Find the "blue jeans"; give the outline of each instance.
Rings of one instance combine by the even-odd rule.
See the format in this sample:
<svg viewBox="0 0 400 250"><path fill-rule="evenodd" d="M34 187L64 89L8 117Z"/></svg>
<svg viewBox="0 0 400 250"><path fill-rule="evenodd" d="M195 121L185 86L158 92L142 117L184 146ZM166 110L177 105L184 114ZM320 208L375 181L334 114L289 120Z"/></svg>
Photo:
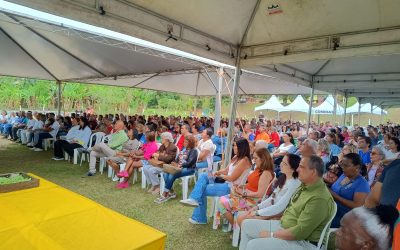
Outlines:
<svg viewBox="0 0 400 250"><path fill-rule="evenodd" d="M213 162L218 162L222 160L222 155L214 155L213 158Z"/></svg>
<svg viewBox="0 0 400 250"><path fill-rule="evenodd" d="M39 136L38 141L36 145L34 145L34 147L43 149L42 144L43 139L52 138L53 138L52 134L51 136L50 133L46 132L43 132L39 134Z"/></svg>
<svg viewBox="0 0 400 250"><path fill-rule="evenodd" d="M167 173L165 173L163 174L165 183L165 191L168 192L172 189L174 181L179 178L186 176L192 175L195 173L195 169L193 168L183 168L182 170L174 175Z"/></svg>
<svg viewBox="0 0 400 250"><path fill-rule="evenodd" d="M190 195L190 198L195 200L199 203L198 207L194 209L193 213L191 218L196 221L202 223L207 223L207 196L218 196L218 197L226 195L230 193L230 187L228 183L216 183L210 184L209 181L208 174L204 173L199 175L199 178L193 190Z"/></svg>
<svg viewBox="0 0 400 250"><path fill-rule="evenodd" d="M203 168L208 168L208 164L207 160L205 161L197 162L196 164L196 168L200 169Z"/></svg>
<svg viewBox="0 0 400 250"><path fill-rule="evenodd" d="M12 126L11 124L5 124L3 127L3 134L7 136L11 134Z"/></svg>

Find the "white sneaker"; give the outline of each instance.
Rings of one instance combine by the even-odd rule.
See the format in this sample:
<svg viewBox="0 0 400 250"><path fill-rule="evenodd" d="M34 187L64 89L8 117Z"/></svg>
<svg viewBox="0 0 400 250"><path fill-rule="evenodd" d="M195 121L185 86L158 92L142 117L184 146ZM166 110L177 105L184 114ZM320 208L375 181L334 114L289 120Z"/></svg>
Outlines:
<svg viewBox="0 0 400 250"><path fill-rule="evenodd" d="M32 151L39 152L43 151L44 150L40 148L36 148Z"/></svg>
<svg viewBox="0 0 400 250"><path fill-rule="evenodd" d="M199 206L198 202L193 199L185 199L187 200L182 200L179 202L186 206L194 207L198 207Z"/></svg>
<svg viewBox="0 0 400 250"><path fill-rule="evenodd" d="M33 151L34 150L37 148L33 147L32 148L28 148Z"/></svg>
<svg viewBox="0 0 400 250"><path fill-rule="evenodd" d="M54 157L53 160L60 161L64 160L64 158L60 158Z"/></svg>
<svg viewBox="0 0 400 250"><path fill-rule="evenodd" d="M191 224L198 225L204 225L208 223L201 223L192 219L193 218L189 218L188 220Z"/></svg>
<svg viewBox="0 0 400 250"><path fill-rule="evenodd" d="M31 143L27 143L26 146L33 146L33 144Z"/></svg>
<svg viewBox="0 0 400 250"><path fill-rule="evenodd" d="M114 175L114 178L113 176L112 181L116 182L120 180L121 179L117 177L119 176Z"/></svg>

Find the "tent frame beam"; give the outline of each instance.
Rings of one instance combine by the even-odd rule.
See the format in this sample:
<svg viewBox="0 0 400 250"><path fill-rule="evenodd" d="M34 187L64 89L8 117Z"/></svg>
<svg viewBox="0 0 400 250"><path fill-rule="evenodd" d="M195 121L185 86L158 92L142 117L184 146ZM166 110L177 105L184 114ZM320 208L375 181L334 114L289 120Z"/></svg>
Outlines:
<svg viewBox="0 0 400 250"><path fill-rule="evenodd" d="M282 64L292 63L302 61L308 61L348 57L371 55L379 55L400 53L400 41L394 39L400 36L400 26L394 26L392 27L358 31L345 33L333 34L325 36L307 38L248 46L244 47L242 53L242 57L246 56L246 60L243 61L243 67L251 67L263 65Z"/></svg>
<svg viewBox="0 0 400 250"><path fill-rule="evenodd" d="M0 31L2 32L11 40L25 53L34 61L44 70L52 77L57 81L59 80L51 71L40 62L31 54L19 43L8 33L3 29L0 26Z"/></svg>

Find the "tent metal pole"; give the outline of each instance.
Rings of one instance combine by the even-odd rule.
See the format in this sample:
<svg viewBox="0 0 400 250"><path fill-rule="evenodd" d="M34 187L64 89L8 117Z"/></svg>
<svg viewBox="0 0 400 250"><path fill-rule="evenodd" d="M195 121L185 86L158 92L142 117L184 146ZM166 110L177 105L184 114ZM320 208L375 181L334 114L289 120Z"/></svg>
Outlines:
<svg viewBox="0 0 400 250"><path fill-rule="evenodd" d="M361 98L359 98L358 103L359 101L358 112L358 126L360 126L360 117L361 103Z"/></svg>
<svg viewBox="0 0 400 250"><path fill-rule="evenodd" d="M232 99L231 103L229 121L228 126L227 144L225 150L224 166L228 166L231 158L232 150L232 144L234 135L234 131L236 116L238 94L240 79L241 71L240 66L240 62L241 46L239 46L237 52L237 56L235 66L235 71L233 87L232 94Z"/></svg>
<svg viewBox="0 0 400 250"><path fill-rule="evenodd" d="M333 95L334 100L333 109L333 125L335 126L337 115L337 90L334 91L334 97Z"/></svg>
<svg viewBox="0 0 400 250"><path fill-rule="evenodd" d="M215 135L220 127L221 115L221 96L223 80L224 80L223 77L224 71L222 67L218 69L218 83L215 101L215 110L214 129L214 133Z"/></svg>
<svg viewBox="0 0 400 250"><path fill-rule="evenodd" d="M368 125L372 125L373 123L373 107L374 103L372 101L371 103L370 118L370 124Z"/></svg>
<svg viewBox="0 0 400 250"><path fill-rule="evenodd" d="M314 97L314 83L312 79L311 86L311 93L309 105L308 116L307 132L307 136L308 135L311 125L311 121L312 105Z"/></svg>
<svg viewBox="0 0 400 250"><path fill-rule="evenodd" d="M381 111L380 120L380 124L382 124L383 114L384 114L382 105L381 107Z"/></svg>
<svg viewBox="0 0 400 250"><path fill-rule="evenodd" d="M57 83L58 90L57 95L57 114L60 115L61 115L61 97L62 93L61 88L62 82L59 80L58 79L56 83Z"/></svg>
<svg viewBox="0 0 400 250"><path fill-rule="evenodd" d="M347 111L348 99L348 95L346 90L345 95L345 103L343 119L343 126L346 126L346 119Z"/></svg>

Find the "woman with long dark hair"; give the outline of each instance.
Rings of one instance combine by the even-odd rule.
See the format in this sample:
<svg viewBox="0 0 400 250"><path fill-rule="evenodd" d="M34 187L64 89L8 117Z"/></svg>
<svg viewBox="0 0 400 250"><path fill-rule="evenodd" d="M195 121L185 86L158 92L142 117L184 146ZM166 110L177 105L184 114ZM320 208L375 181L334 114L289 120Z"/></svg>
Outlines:
<svg viewBox="0 0 400 250"><path fill-rule="evenodd" d="M188 206L196 207L188 221L193 224L207 224L207 196L221 196L229 194L232 187L242 184L243 181L250 171L251 165L250 147L248 141L245 139L238 139L233 146L234 156L228 166L216 172L211 176L208 173L200 174L197 182L188 200L181 200L181 203Z"/></svg>

